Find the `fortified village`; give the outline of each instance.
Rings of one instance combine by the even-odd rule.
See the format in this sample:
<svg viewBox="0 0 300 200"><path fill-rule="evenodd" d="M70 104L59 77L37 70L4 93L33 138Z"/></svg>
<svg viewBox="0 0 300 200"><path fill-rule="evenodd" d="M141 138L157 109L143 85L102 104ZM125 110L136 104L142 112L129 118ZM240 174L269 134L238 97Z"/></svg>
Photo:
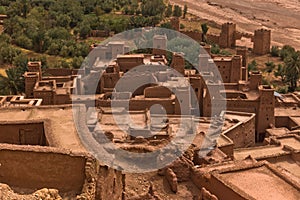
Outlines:
<svg viewBox="0 0 300 200"><path fill-rule="evenodd" d="M88 69L49 69L42 71L41 62L28 62L28 71L24 74L25 82L25 96L0 96L0 197L4 199L10 195L15 199L42 199L115 200L178 199L209 200L283 199L296 200L300 199L300 139L299 135L300 119L299 109L300 103L300 93L278 95L273 88L262 84L262 74L258 71L247 71L249 49L237 46L235 55L229 56L215 55L211 53L211 46L203 45L204 52L200 53L198 67L202 70L186 69L184 56L179 52L173 53L170 67L183 76L175 78L170 70L163 70L159 67L168 63L166 50L168 38L164 35L154 35L152 54L138 54L128 53L128 48L124 42L111 42L105 45L93 45L90 52L97 56L93 66ZM79 137L74 122L74 110L83 111L87 113L80 125L88 134L96 135L104 133L107 139L119 148L131 152L145 153L159 149L171 142L180 128L178 122L181 115L188 116L184 123L188 128L195 136L190 146L183 155L168 166L153 173L129 174L103 164L87 151ZM253 43L253 53L261 56L270 52L271 31L263 29L256 30L253 35L236 31L236 24L226 23L222 25L221 35L207 35L207 40L212 41L224 48L235 48L237 41L244 37L250 38ZM138 71L133 74L136 84L142 83L145 78L153 80L153 84L144 85L133 92L126 91L126 84L118 91L114 90L119 80L136 67L145 64L152 66L148 71ZM146 128L136 131L127 118L121 117L124 110L128 110L134 122ZM122 101L129 101L128 107L120 107L116 123L111 107L112 103L122 105ZM209 140L214 147L203 157L199 156L204 140ZM152 107L157 104L163 107L169 119L161 121L159 110ZM197 41L201 41L201 34L196 32L182 32ZM226 110L214 114L213 107L226 103ZM101 66L101 60L116 58L107 67ZM173 27L179 31L179 22L174 18L171 22ZM209 89L221 85L225 88L217 93ZM220 74L215 74L210 70L215 65L218 69ZM99 82L86 81L101 75ZM198 109L201 116L192 117ZM183 101L186 106L183 110L180 106ZM220 135L213 135L220 130ZM88 84L96 84L95 88ZM195 123L195 128L189 125ZM133 81L125 78L124 81ZM134 187L136 194L132 193Z"/></svg>

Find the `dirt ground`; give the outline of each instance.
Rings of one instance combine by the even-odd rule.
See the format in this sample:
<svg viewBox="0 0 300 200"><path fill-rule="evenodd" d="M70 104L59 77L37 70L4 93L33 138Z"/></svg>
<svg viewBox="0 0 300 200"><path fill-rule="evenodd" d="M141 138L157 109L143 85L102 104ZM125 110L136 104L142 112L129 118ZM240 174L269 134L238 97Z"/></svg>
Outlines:
<svg viewBox="0 0 300 200"><path fill-rule="evenodd" d="M150 182L152 183L153 187L154 190L157 196L163 200L176 200L189 199L193 199L195 195L199 195L200 194L200 190L190 181L186 182L179 182L178 185L178 191L177 193L173 193L170 188L169 184L164 176L160 176L155 172L148 172L150 173L136 174L126 174L126 187L125 189L127 198L131 198L134 196L143 194L148 192L150 186Z"/></svg>
<svg viewBox="0 0 300 200"><path fill-rule="evenodd" d="M253 33L255 29L262 28L266 28L272 30L272 45L276 45L280 46L287 44L294 46L296 49L300 49L300 0L241 0L237 1L225 0L213 0L209 1L201 0L170 0L171 3L188 6L188 12L201 18L221 24L227 22L233 22L237 24L238 31Z"/></svg>

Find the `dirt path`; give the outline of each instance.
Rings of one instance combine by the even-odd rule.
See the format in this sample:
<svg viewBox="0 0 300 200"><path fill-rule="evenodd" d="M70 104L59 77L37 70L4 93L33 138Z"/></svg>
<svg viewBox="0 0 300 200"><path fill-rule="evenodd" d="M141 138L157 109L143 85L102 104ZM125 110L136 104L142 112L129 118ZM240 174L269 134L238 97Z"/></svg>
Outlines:
<svg viewBox="0 0 300 200"><path fill-rule="evenodd" d="M192 14L208 20L216 22L218 25L229 21L236 23L239 31L251 33L256 29L261 28L267 28L272 30L272 45L279 45L288 44L293 46L297 49L300 49L300 0L241 0L237 1L225 0L213 0L209 1L203 0L170 0L171 3L182 5L187 4L190 12Z"/></svg>

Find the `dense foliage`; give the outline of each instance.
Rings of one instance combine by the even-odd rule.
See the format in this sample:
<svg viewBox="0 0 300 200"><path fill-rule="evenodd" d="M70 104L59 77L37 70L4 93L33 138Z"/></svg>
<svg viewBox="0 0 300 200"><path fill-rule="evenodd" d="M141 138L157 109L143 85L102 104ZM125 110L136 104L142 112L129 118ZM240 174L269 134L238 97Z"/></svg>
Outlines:
<svg viewBox="0 0 300 200"><path fill-rule="evenodd" d="M46 65L49 67L79 68L85 57L89 52L90 40L86 40L91 34L91 30L102 30L106 32L113 32L118 33L129 29L150 26L156 26L160 24L164 17L181 16L182 12L181 8L165 4L163 0L62 0L0 0L0 14L5 14L9 17L4 21L3 27L4 31L0 36L0 64L10 67L6 71L6 76L0 76L0 93L5 94L14 94L23 92L24 81L22 75L26 69L26 63L28 59L24 52L30 52L37 55L50 56L57 58ZM47 60L44 56L42 60Z"/></svg>

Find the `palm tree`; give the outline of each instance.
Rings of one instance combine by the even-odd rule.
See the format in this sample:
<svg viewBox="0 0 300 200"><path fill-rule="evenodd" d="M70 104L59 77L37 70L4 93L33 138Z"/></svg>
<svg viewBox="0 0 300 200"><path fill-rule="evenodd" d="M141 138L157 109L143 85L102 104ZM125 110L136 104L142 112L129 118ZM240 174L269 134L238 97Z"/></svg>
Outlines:
<svg viewBox="0 0 300 200"><path fill-rule="evenodd" d="M285 82L286 76L286 66L281 64L278 64L276 71L274 71L274 76L277 77L279 76L280 77L282 82Z"/></svg>
<svg viewBox="0 0 300 200"><path fill-rule="evenodd" d="M209 29L208 25L205 23L203 24L201 24L202 34L202 42L205 42L206 44L207 40L206 36Z"/></svg>
<svg viewBox="0 0 300 200"><path fill-rule="evenodd" d="M286 71L286 75L287 81L291 82L290 83L290 90L294 92L297 87L297 83L299 79L300 75L300 52L298 51L294 53L293 53L285 59Z"/></svg>
<svg viewBox="0 0 300 200"><path fill-rule="evenodd" d="M23 79L21 71L17 68L10 68L6 70L6 75L8 76L4 76L0 74L0 93L6 95L16 95L24 91L24 79Z"/></svg>

